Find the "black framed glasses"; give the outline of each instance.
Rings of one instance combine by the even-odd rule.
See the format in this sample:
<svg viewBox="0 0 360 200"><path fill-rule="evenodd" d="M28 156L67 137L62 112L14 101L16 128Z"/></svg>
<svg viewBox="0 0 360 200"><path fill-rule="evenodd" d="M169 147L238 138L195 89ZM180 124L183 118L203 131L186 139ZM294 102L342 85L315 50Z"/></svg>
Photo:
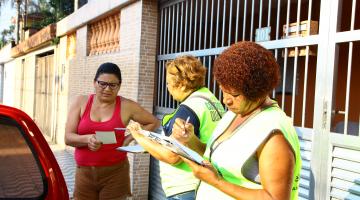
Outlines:
<svg viewBox="0 0 360 200"><path fill-rule="evenodd" d="M95 82L97 82L100 88L105 89L109 86L110 89L113 90L118 89L120 85L119 83L111 83L103 81L96 80L98 81Z"/></svg>

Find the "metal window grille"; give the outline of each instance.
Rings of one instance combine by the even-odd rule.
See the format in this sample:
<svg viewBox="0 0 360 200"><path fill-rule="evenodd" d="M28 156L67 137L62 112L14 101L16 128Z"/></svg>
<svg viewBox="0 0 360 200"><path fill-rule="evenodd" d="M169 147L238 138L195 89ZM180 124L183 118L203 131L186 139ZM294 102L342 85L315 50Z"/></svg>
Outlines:
<svg viewBox="0 0 360 200"><path fill-rule="evenodd" d="M244 40L253 41L260 39L259 43L273 52L281 67L283 80L281 85L274 91L272 95L293 119L298 126L307 127L312 127L313 98L307 98L314 95L314 91L309 89L309 83L314 84L317 76L309 75L309 71L316 74L316 52L319 38L317 34L318 29L320 2L316 1L264 0L184 0L164 2L160 6L160 18L159 49L157 67L158 76L156 108L175 108L179 103L174 101L166 89L165 70L166 61L173 59L182 54L190 54L199 58L208 69L206 83L208 88L215 93L218 98L222 98L221 92L212 76L213 61L225 48L238 41Z"/></svg>
<svg viewBox="0 0 360 200"><path fill-rule="evenodd" d="M299 136L303 163L301 174L299 193L299 199L358 199L360 193L358 179L359 175L360 129L360 95L358 91L360 70L358 66L360 62L360 22L359 18L360 8L359 0L330 0L324 1L302 0L176 0L160 2L160 32L157 70L158 74L156 110L158 114L167 108L175 108L177 104L168 93L165 82L165 65L167 61L173 59L182 54L190 54L199 58L208 69L206 85L221 99L221 92L212 77L213 62L220 53L231 44L242 40L255 41L272 51L280 66L282 77L280 85L272 92L271 97L277 100L282 109L292 118Z"/></svg>

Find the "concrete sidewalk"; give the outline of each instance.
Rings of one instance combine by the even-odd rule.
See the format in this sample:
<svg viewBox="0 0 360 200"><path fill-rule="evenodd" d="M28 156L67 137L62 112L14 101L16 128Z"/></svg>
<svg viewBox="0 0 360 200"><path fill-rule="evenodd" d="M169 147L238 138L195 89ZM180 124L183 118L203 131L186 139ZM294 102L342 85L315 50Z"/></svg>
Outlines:
<svg viewBox="0 0 360 200"><path fill-rule="evenodd" d="M74 152L73 148L62 148L56 145L50 145L51 148L55 156L60 167L66 182L69 195L70 199L74 198L73 197L74 186L75 180L75 171L76 167L74 157Z"/></svg>

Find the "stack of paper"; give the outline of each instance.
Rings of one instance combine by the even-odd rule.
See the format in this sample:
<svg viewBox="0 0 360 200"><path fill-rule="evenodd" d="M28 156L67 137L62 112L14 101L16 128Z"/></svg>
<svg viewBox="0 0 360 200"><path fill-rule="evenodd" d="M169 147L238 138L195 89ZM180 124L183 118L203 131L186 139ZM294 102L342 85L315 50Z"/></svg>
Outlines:
<svg viewBox="0 0 360 200"><path fill-rule="evenodd" d="M203 164L204 159L198 153L183 145L175 139L173 138L168 137L164 135L149 131L144 130L140 130L140 133L152 140L160 144L166 148L177 154L195 162L200 165ZM124 151L132 153L142 153L147 151L144 148L139 145L134 145L132 146L126 146L118 147L117 150L122 151Z"/></svg>
<svg viewBox="0 0 360 200"><path fill-rule="evenodd" d="M146 151L142 146L138 145L129 145L131 146L126 146L118 147L117 150L122 151L124 151L132 153L145 153Z"/></svg>
<svg viewBox="0 0 360 200"><path fill-rule="evenodd" d="M163 146L168 149L177 154L195 162L200 165L203 164L204 159L199 154L187 147L183 145L175 139L173 138L168 137L164 135L144 130L140 130L140 133L154 141L155 141ZM124 151L134 153L142 153L147 151L144 148L139 145L135 145L133 146L128 146L118 147L117 150L122 151Z"/></svg>
<svg viewBox="0 0 360 200"><path fill-rule="evenodd" d="M168 149L177 154L195 162L200 165L203 164L204 159L198 153L183 145L175 139L156 133L144 130L139 131L144 135L157 142Z"/></svg>

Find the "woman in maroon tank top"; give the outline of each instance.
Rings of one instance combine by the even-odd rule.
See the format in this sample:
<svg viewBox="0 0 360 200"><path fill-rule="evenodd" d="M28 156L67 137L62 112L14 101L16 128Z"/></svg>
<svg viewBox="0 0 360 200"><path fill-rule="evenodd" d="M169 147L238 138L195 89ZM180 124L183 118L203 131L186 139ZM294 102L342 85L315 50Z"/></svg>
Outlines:
<svg viewBox="0 0 360 200"><path fill-rule="evenodd" d="M126 146L133 139L131 135L125 136L124 131L114 131L114 128L125 128L131 120L135 121L141 124L145 129L153 131L159 126L159 121L150 113L143 108L137 103L133 101L117 95L120 89L122 79L120 69L116 64L110 63L104 63L98 68L93 82L96 94L78 96L70 106L65 131L65 144L75 147L75 158L77 165L75 180L75 186L74 197L79 200L86 199L124 199L131 194L130 190L129 165L126 153L117 151L116 148L120 146ZM103 144L95 135L97 131L107 134L115 135L116 142Z"/></svg>

